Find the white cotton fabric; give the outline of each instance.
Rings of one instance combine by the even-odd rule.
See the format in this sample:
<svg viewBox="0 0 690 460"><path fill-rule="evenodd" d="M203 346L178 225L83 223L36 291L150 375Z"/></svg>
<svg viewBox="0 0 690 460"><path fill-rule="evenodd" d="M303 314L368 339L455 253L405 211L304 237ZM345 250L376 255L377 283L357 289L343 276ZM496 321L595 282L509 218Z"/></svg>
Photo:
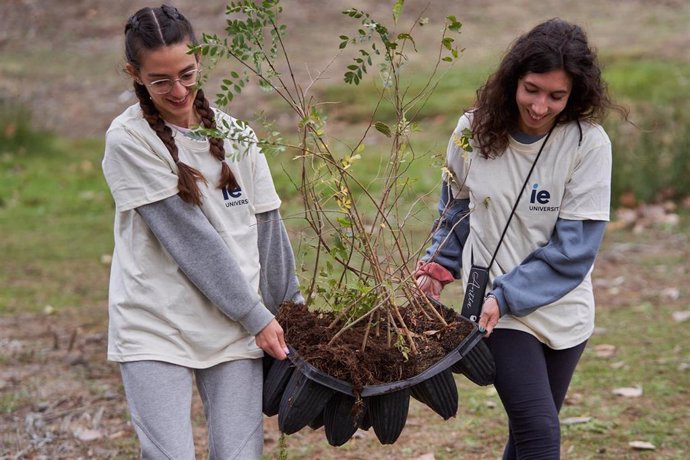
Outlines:
<svg viewBox="0 0 690 460"><path fill-rule="evenodd" d="M116 204L114 230L115 242L109 291L109 326L108 359L115 361L157 360L195 368L205 368L230 360L262 357L262 352L256 345L253 338L240 324L229 319L192 284L152 233L135 209L140 206L162 200L178 193L177 167L165 146L143 118L139 103L127 109L113 121L107 132L103 171ZM222 164L210 154L208 141L193 139L177 132L175 136L180 160L202 172L208 183L199 182L203 202L201 209L241 266L242 272L233 276L244 276L258 292L260 270L255 214L277 209L280 204L265 157L254 143L233 144L225 141L226 159L242 190L230 191L217 188ZM234 119L219 111L215 111L217 121L224 119L230 124ZM253 132L247 128L245 134L253 138Z"/></svg>
<svg viewBox="0 0 690 460"><path fill-rule="evenodd" d="M611 148L609 138L600 125L581 122L582 140L579 146L580 131L576 122L556 126L547 142L526 188L520 191L543 140L530 144L522 144L511 138L508 147L502 155L494 159L482 159L475 145L472 152L464 152L460 147L459 139L470 126L470 114L465 114L460 119L449 144L444 179L451 184L454 198L469 198L471 211L469 236L463 251L463 282L467 280L473 260L476 265L487 266L497 245L517 196L520 192L520 201L490 272L490 281L519 265L531 252L547 243L551 238L557 219L609 221L610 204ZM562 349L574 346L587 339L594 330L594 302L590 271L580 285L560 299L525 316L517 317L509 314L502 316L496 327L520 330L531 334L553 349ZM539 290L538 279L533 289Z"/></svg>

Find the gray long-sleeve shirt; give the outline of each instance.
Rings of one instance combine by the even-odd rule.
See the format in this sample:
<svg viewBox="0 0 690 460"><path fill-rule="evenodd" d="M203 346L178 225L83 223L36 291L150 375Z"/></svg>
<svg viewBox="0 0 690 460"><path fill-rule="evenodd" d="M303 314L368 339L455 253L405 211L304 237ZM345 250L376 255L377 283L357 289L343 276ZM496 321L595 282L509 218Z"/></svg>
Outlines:
<svg viewBox="0 0 690 460"><path fill-rule="evenodd" d="M231 319L240 323L250 333L256 336L273 318L278 306L285 300L301 301L298 282L295 275L293 254L278 209L257 215L259 254L262 268L260 282L263 301L241 273L240 266L216 231L198 207L185 202L176 195L157 202L141 206L137 210L156 237L170 254L191 282L225 314Z"/></svg>

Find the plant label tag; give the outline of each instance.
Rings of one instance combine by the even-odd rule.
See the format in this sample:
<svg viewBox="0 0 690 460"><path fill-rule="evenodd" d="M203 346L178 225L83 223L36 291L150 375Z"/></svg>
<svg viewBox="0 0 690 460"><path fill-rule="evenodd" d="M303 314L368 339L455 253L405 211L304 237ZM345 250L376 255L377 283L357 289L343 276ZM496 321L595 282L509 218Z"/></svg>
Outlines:
<svg viewBox="0 0 690 460"><path fill-rule="evenodd" d="M485 291L488 283L489 275L488 268L472 265L468 280L465 288L465 292L461 315L475 322L478 322L484 300Z"/></svg>

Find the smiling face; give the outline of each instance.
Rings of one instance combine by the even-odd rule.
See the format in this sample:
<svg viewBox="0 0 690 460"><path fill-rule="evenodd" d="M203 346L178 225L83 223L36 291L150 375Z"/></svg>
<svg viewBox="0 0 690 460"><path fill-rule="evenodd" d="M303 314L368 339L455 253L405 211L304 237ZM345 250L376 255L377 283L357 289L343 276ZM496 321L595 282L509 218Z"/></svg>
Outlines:
<svg viewBox="0 0 690 460"><path fill-rule="evenodd" d="M516 95L516 101L519 113L518 123L520 131L529 134L538 135L547 133L554 124L558 116L566 107L572 88L572 79L564 70L559 69L543 73L528 73L518 80Z"/></svg>
<svg viewBox="0 0 690 460"><path fill-rule="evenodd" d="M151 51L143 50L141 54L141 67L136 69L128 63L127 70L138 82L147 86L152 101L165 121L183 127L189 127L198 123L193 108L193 104L196 93L194 86L186 88L179 79L191 70L198 69L199 64L196 56L188 54L189 47L187 43L181 43L173 45L164 46ZM172 88L167 94L156 94L150 85L161 79L179 80L173 83Z"/></svg>

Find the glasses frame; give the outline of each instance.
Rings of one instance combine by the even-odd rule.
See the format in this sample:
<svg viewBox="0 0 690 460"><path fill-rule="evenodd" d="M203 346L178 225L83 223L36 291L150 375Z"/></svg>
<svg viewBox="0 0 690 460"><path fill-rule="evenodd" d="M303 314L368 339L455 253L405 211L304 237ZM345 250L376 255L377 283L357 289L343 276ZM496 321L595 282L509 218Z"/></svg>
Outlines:
<svg viewBox="0 0 690 460"><path fill-rule="evenodd" d="M173 79L169 78L158 79L149 83L144 83L144 85L150 89L154 94L161 95L169 94L175 87L175 83L179 82L183 86L186 88L191 88L198 84L200 78L201 70L200 68L196 68L185 72L176 78ZM191 74L196 74L196 78L195 78L193 83L187 84L183 83L182 79L187 75ZM161 91L156 89L156 85L164 82L170 82L170 87L165 91Z"/></svg>

